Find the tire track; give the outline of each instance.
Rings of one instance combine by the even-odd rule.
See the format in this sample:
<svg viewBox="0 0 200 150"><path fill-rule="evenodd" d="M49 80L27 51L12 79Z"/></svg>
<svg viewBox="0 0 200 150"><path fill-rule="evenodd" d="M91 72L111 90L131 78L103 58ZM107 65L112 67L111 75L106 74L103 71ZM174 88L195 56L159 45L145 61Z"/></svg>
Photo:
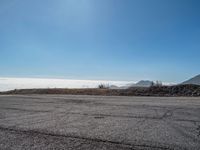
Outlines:
<svg viewBox="0 0 200 150"><path fill-rule="evenodd" d="M55 133L45 132L34 130L21 130L13 128L9 128L0 126L0 130L5 131L13 132L21 134L24 134L32 136L41 135L57 137L72 138L82 140L91 141L89 142L105 143L114 145L118 145L126 147L128 147L133 150L138 147L139 148L145 149L166 150L174 150L174 148L175 147L165 146L160 146L157 144L153 145L155 144L149 145L144 143L142 144L134 144L118 142L118 141L107 140L95 138L84 137L72 135L68 134L70 135L57 134ZM179 150L180 148L181 147L176 147L175 149Z"/></svg>

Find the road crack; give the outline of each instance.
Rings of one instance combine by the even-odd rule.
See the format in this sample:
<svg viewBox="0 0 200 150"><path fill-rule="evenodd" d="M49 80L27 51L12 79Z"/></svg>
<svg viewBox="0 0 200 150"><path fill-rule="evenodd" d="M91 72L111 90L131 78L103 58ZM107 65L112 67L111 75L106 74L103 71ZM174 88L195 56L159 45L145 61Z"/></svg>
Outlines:
<svg viewBox="0 0 200 150"><path fill-rule="evenodd" d="M21 134L32 135L30 136L42 135L56 137L71 138L75 139L84 140L92 142L107 143L107 144L118 145L126 147L128 147L133 150L135 150L136 148L149 149L153 149L166 150L170 150L174 149L167 146L152 145L144 144L134 144L126 143L115 141L102 139L94 138L84 137L72 135L69 134L69 135L58 134L49 132L45 132L34 130L24 130L0 126L0 130L4 131L13 132Z"/></svg>
<svg viewBox="0 0 200 150"><path fill-rule="evenodd" d="M200 137L200 125L198 125L197 130L198 133L197 136Z"/></svg>

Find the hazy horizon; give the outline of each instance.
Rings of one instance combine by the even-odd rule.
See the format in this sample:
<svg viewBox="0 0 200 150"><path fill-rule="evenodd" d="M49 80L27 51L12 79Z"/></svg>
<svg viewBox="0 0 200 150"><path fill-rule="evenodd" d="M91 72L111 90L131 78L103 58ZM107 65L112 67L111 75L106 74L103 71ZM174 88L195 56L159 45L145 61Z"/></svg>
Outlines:
<svg viewBox="0 0 200 150"><path fill-rule="evenodd" d="M102 80L77 80L73 79L57 78L24 78L0 77L0 91L7 91L17 89L25 89L44 88L97 88L98 86L98 85L102 84L110 86L116 86L121 87L125 86L139 82L140 81L120 81ZM176 83L169 83L163 82L164 85L169 85L174 84Z"/></svg>
<svg viewBox="0 0 200 150"><path fill-rule="evenodd" d="M4 78L0 77L0 91L5 91L17 89L24 89L43 88L97 88L99 84L111 85L120 86L124 86L131 83L135 83L134 82L128 81L115 81L97 80L81 80L65 79L47 78Z"/></svg>

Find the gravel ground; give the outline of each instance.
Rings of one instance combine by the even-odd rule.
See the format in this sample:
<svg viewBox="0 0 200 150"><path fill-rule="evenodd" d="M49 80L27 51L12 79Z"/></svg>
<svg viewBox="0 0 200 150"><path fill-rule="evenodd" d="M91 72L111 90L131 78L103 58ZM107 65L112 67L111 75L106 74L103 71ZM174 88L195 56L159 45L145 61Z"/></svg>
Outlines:
<svg viewBox="0 0 200 150"><path fill-rule="evenodd" d="M158 150L167 149L177 149L200 150L200 98L168 97L132 97L96 96L52 95L2 95L0 98L0 149L16 150L27 149L49 149L69 149L92 150L96 149L103 150L107 150L152 149Z"/></svg>

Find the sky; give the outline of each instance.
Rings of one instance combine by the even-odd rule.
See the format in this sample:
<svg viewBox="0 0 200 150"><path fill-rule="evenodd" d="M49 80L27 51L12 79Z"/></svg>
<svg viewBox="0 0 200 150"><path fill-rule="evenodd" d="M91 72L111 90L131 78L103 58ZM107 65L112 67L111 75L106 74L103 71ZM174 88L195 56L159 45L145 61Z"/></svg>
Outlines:
<svg viewBox="0 0 200 150"><path fill-rule="evenodd" d="M159 80L164 82L179 83L192 77L200 73L200 0L41 0L0 0L0 77L5 78L50 78L82 80L136 81L143 80Z"/></svg>

